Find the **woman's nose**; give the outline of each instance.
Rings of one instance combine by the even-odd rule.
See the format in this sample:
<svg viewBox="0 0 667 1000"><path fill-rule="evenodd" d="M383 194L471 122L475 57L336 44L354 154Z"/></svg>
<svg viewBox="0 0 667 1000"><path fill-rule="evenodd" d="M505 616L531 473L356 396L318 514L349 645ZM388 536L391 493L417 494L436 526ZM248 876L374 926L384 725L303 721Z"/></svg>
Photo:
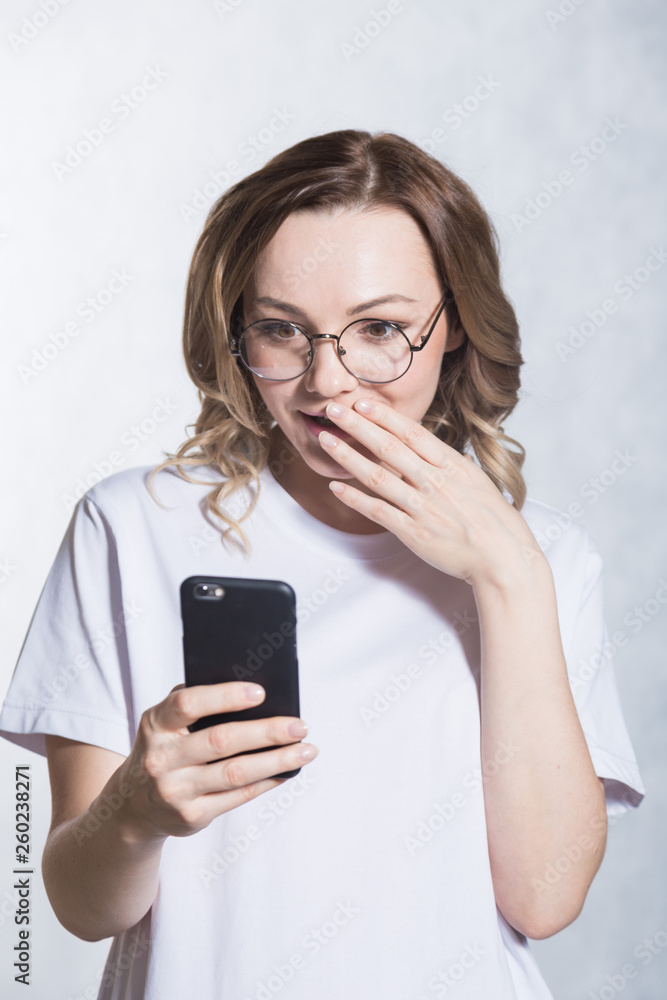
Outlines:
<svg viewBox="0 0 667 1000"><path fill-rule="evenodd" d="M323 397L333 396L342 391L352 389L357 385L358 381L343 365L338 355L337 348L337 341L317 338L312 342L313 359L309 368L303 376L306 389Z"/></svg>

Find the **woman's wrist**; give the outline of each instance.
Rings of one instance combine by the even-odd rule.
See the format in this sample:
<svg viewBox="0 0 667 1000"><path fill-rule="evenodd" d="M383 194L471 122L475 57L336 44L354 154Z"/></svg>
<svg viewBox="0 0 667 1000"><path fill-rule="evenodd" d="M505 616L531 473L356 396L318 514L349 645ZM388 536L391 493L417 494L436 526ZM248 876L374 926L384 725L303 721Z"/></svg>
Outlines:
<svg viewBox="0 0 667 1000"><path fill-rule="evenodd" d="M145 773L136 765L130 765L129 759L112 775L107 784L95 801L90 806L88 811L95 819L112 823L116 833L123 844L134 847L161 847L168 836L158 831L142 807L146 805L142 777Z"/></svg>
<svg viewBox="0 0 667 1000"><path fill-rule="evenodd" d="M553 586L553 576L550 564L542 551L524 546L520 555L511 560L506 560L501 563L487 566L484 572L472 581L473 592L477 601L488 596L510 596L516 590Z"/></svg>

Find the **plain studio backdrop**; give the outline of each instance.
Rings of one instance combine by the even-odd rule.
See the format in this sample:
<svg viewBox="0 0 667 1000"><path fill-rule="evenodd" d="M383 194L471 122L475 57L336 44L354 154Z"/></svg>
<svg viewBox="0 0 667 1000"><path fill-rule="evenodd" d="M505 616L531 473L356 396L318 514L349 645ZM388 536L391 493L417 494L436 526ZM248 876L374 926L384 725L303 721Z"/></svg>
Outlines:
<svg viewBox="0 0 667 1000"><path fill-rule="evenodd" d="M587 527L605 559L605 608L609 632L619 634L614 663L622 705L647 791L645 804L610 823L607 852L580 917L560 934L531 946L557 1000L623 995L624 1000L659 1000L667 984L664 760L666 699L663 678L667 569L663 443L665 429L664 298L667 252L664 173L666 9L658 0L477 0L308 3L295 0L134 0L16 0L2 4L3 170L0 250L3 316L4 483L0 545L3 650L0 695L6 691L30 618L78 496L101 476L132 466L156 463L183 440L199 409L181 357L180 337L187 267L208 208L227 186L304 137L347 127L398 132L432 152L474 187L501 236L503 280L520 319L524 360L522 398L505 431L525 445L528 495L566 513L559 531L575 520ZM59 926L45 895L38 866L51 815L46 760L2 740L0 744L0 984L7 1000L28 995L14 980L14 767L30 764L32 783L32 1000L94 998L110 942L83 943Z"/></svg>

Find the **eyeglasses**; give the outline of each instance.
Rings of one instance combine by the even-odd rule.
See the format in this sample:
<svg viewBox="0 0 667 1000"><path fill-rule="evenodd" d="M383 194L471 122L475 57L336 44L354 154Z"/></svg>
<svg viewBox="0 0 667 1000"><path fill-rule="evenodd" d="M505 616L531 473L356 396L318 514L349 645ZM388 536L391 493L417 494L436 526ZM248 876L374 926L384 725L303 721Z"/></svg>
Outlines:
<svg viewBox="0 0 667 1000"><path fill-rule="evenodd" d="M313 342L318 339L335 340L337 356L347 371L359 380L375 383L386 383L394 381L406 373L412 362L413 355L425 347L445 306L452 296L446 294L428 333L422 336L420 345L412 345L399 324L371 318L352 321L339 335L325 334L311 335L300 325L280 319L263 319L251 324L236 336L229 336L229 345L232 356L240 358L245 367L259 377L274 381L288 381L302 376L311 365L314 357Z"/></svg>

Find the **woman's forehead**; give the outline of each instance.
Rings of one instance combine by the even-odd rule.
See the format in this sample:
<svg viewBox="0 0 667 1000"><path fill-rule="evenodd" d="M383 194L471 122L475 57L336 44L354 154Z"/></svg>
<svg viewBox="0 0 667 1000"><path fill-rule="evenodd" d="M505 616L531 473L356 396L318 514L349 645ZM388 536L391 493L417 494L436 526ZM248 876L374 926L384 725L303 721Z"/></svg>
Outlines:
<svg viewBox="0 0 667 1000"><path fill-rule="evenodd" d="M270 296L296 303L295 296L319 298L335 285L339 296L342 291L357 302L396 292L416 299L428 294L437 282L430 249L419 228L408 214L394 208L381 211L323 213L307 212L294 213L286 219L259 256L247 285L248 298Z"/></svg>

